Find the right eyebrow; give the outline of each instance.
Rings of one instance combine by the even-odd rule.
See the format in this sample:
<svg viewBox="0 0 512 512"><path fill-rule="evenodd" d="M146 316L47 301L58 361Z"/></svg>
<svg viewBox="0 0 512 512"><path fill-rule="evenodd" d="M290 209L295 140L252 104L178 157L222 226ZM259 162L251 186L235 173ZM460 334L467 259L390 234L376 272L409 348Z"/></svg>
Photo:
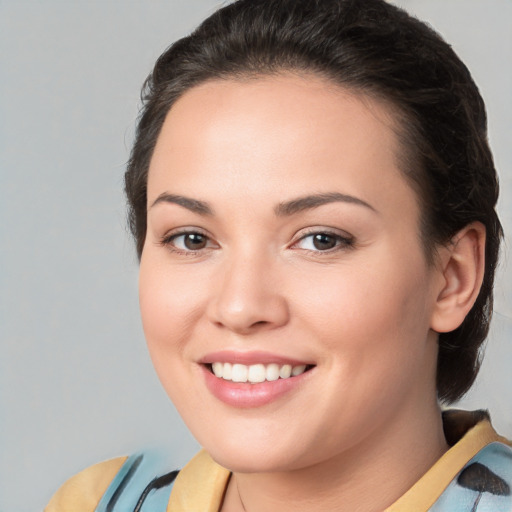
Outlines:
<svg viewBox="0 0 512 512"><path fill-rule="evenodd" d="M169 203L176 204L185 208L191 211L200 215L207 216L213 215L213 210L207 202L202 201L184 196L181 195L171 194L164 192L157 197L155 201L151 204L150 209L158 204L163 203Z"/></svg>
<svg viewBox="0 0 512 512"><path fill-rule="evenodd" d="M323 205L335 202L339 202L358 205L367 208L373 212L378 213L376 209L368 203L357 197L337 192L328 192L301 197L287 201L283 203L279 203L275 209L276 216L290 216L302 211L313 209Z"/></svg>

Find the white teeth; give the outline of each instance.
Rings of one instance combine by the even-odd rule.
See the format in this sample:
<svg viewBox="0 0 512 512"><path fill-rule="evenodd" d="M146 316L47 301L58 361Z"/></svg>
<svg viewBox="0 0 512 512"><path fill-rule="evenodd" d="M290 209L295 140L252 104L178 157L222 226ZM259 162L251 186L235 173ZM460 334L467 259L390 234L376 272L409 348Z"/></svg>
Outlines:
<svg viewBox="0 0 512 512"><path fill-rule="evenodd" d="M267 366L266 371L266 380L270 381L274 381L279 379L279 365L275 364L271 364Z"/></svg>
<svg viewBox="0 0 512 512"><path fill-rule="evenodd" d="M223 371L222 378L224 378L226 380L231 380L232 378L232 364L230 363L224 363L223 367Z"/></svg>
<svg viewBox="0 0 512 512"><path fill-rule="evenodd" d="M279 365L274 363L266 365L262 364L247 365L215 362L211 365L213 374L217 377L239 383L243 383L248 382L254 384L266 381L275 381L279 379L286 379L292 377L298 376L306 371L306 365L301 365L293 366L289 364Z"/></svg>
<svg viewBox="0 0 512 512"><path fill-rule="evenodd" d="M292 376L297 376L305 372L306 366L304 365L299 365L301 366L296 366L292 368Z"/></svg>
<svg viewBox="0 0 512 512"><path fill-rule="evenodd" d="M213 372L216 377L221 378L223 377L223 363L217 362L216 362L212 364L212 368Z"/></svg>
<svg viewBox="0 0 512 512"><path fill-rule="evenodd" d="M248 367L244 365L240 364L233 364L232 369L232 373L231 380L234 382L247 382L248 371Z"/></svg>
<svg viewBox="0 0 512 512"><path fill-rule="evenodd" d="M249 366L248 375L248 381L252 383L257 383L264 382L266 378L266 370L264 364L257 364Z"/></svg>
<svg viewBox="0 0 512 512"><path fill-rule="evenodd" d="M279 374L280 378L284 378L283 379L291 377L292 367L291 365L285 365L281 367Z"/></svg>

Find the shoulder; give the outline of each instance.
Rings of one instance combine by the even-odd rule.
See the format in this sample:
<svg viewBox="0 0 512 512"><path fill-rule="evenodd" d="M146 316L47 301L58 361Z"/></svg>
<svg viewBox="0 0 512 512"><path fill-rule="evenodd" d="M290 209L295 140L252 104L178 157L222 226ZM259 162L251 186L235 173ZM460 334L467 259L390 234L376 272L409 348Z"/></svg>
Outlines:
<svg viewBox="0 0 512 512"><path fill-rule="evenodd" d="M85 469L65 482L55 494L43 512L66 512L76 510L82 512L93 512L96 508L103 495L116 475L127 459L127 457L120 457L99 463Z"/></svg>
<svg viewBox="0 0 512 512"><path fill-rule="evenodd" d="M450 448L405 494L385 511L390 512L426 511L431 512L470 512L476 510L480 502L479 510L512 512L512 450L508 440L497 434L486 411L471 411L449 410L443 412L443 423L445 435Z"/></svg>
<svg viewBox="0 0 512 512"><path fill-rule="evenodd" d="M483 448L469 461L449 485L429 511L434 512L442 512L448 510L455 512L470 512L478 509L494 511L512 512L512 449L506 444L496 440Z"/></svg>
<svg viewBox="0 0 512 512"><path fill-rule="evenodd" d="M174 512L188 512L192 511L211 512L215 512L220 509L230 476L230 471L224 468L215 462L207 452L203 449L194 457L189 462L180 472L176 480L175 485L170 497L169 505L167 510Z"/></svg>
<svg viewBox="0 0 512 512"><path fill-rule="evenodd" d="M166 510L170 495L178 470L169 471L169 461L165 451L150 450L111 460L90 467L68 480L55 495L47 506L44 512L115 512L126 512L130 510L141 510L154 512Z"/></svg>

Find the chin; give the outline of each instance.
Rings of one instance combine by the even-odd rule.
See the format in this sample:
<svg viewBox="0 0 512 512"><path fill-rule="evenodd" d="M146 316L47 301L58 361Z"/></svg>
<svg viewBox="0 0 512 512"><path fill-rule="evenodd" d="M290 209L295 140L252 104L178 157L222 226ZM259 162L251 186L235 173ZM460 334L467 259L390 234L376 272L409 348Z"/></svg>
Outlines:
<svg viewBox="0 0 512 512"><path fill-rule="evenodd" d="M211 451L206 448L215 462L233 472L240 473L272 473L297 469L301 466L296 464L288 457L282 457L274 450L270 449L264 453L260 450L246 449L239 449L232 452L216 450Z"/></svg>
<svg viewBox="0 0 512 512"><path fill-rule="evenodd" d="M261 411L246 411L228 414L209 414L207 420L203 417L190 421L187 425L198 441L217 463L233 472L252 473L282 471L294 466L304 455L301 445L297 440L306 437L285 423L278 411L261 415ZM223 417L222 421L216 422L211 420L216 417Z"/></svg>
<svg viewBox="0 0 512 512"><path fill-rule="evenodd" d="M265 439L258 438L248 432L244 435L233 435L228 437L226 432L221 432L216 443L213 436L206 436L203 440L199 439L200 443L216 462L230 471L240 473L271 473L297 470L319 462L312 459L311 455L301 443L296 441L301 437L295 435L290 438L279 439L275 434ZM311 450L315 455L315 459L319 456L318 450Z"/></svg>

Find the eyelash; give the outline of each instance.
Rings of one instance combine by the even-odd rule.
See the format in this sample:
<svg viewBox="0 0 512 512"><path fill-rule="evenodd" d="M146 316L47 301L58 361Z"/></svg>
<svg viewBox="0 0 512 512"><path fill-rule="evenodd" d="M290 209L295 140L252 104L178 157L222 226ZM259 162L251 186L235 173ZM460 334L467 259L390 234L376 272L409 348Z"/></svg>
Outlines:
<svg viewBox="0 0 512 512"><path fill-rule="evenodd" d="M211 238L205 233L197 229L182 231L164 235L159 243L160 245L166 247L173 252L181 255L194 256L207 249L211 249L211 244L209 248L207 243L211 243ZM335 246L325 250L304 248L303 250L314 255L323 254L329 254L337 251L350 249L354 247L354 238L350 236L344 236L331 230L323 229L316 229L303 235L297 240L291 244L291 248L296 247L299 243L316 236L321 235L325 235L335 239ZM189 235L198 235L205 238L206 246L197 250L191 249L183 249L176 246L175 241L181 237L191 236Z"/></svg>

